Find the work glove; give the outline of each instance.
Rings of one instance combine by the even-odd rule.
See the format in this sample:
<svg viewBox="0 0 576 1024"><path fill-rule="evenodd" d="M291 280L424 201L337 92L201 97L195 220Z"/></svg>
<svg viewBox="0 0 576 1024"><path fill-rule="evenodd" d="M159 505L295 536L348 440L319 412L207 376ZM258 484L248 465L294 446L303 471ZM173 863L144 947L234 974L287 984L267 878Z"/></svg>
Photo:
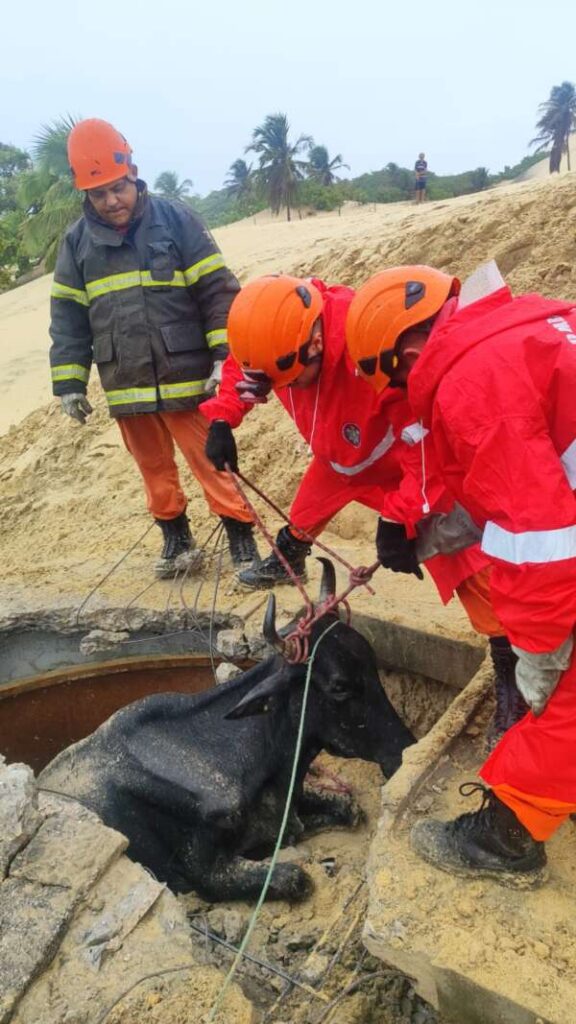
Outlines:
<svg viewBox="0 0 576 1024"><path fill-rule="evenodd" d="M449 513L433 514L422 520L416 526L417 533L415 550L418 562L423 562L438 554L452 554L477 543L481 539L482 531L477 527L463 507L456 502Z"/></svg>
<svg viewBox="0 0 576 1024"><path fill-rule="evenodd" d="M206 395L212 395L216 394L217 389L221 382L222 378L222 374L223 360L216 360L213 365L210 375L207 379L204 386L204 391Z"/></svg>
<svg viewBox="0 0 576 1024"><path fill-rule="evenodd" d="M81 393L70 393L65 395L61 396L61 408L64 413L84 425L88 416L94 411L85 395Z"/></svg>
<svg viewBox="0 0 576 1024"><path fill-rule="evenodd" d="M518 689L536 717L543 712L563 673L569 667L573 648L573 638L571 634L560 646L551 652L537 653L528 652L521 648L512 645L512 649L518 658L515 671Z"/></svg>
<svg viewBox="0 0 576 1024"><path fill-rule="evenodd" d="M272 380L262 371L243 370L244 377L236 383L235 389L242 401L248 404L265 404L272 387Z"/></svg>
<svg viewBox="0 0 576 1024"><path fill-rule="evenodd" d="M379 520L376 538L376 544L378 559L383 566L390 569L394 572L413 573L418 579L423 580L423 575L416 556L416 542L407 538L405 528L403 524L387 521L381 518Z"/></svg>
<svg viewBox="0 0 576 1024"><path fill-rule="evenodd" d="M205 454L218 471L224 471L228 463L233 472L238 472L237 448L231 427L226 420L218 419L210 423L205 449Z"/></svg>

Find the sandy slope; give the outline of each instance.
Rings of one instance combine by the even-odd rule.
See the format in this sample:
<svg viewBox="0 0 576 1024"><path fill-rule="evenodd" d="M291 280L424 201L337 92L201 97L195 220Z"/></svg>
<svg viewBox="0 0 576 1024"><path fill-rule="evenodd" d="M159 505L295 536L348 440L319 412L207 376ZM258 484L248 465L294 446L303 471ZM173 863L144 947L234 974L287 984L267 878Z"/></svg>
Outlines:
<svg viewBox="0 0 576 1024"><path fill-rule="evenodd" d="M45 357L49 278L44 278L0 297L0 433L17 422L0 440L0 556L3 568L0 604L78 602L102 574L135 542L148 523L139 479L129 457L120 446L117 430L107 417L96 381L90 386L98 410L84 430L62 418L55 403L49 403ZM576 230L575 175L536 181L417 208L409 204L374 207L346 207L341 214L325 214L287 223L262 217L226 227L215 233L231 267L244 279L263 271L279 270L316 275L356 285L381 266L406 262L426 262L466 275L480 262L495 256L514 290L531 290L576 299L576 270L572 255ZM259 481L272 498L287 507L307 460L292 425L274 401L247 418L240 434L243 469ZM431 585L381 573L377 582L378 598L369 602L371 610L441 630L468 631L456 604L442 610ZM101 600L114 603L129 601L146 583L159 538L155 529L102 590ZM352 505L333 524L332 538L353 561L373 561L374 516ZM190 516L201 539L211 528L195 484L185 470ZM164 582L152 590L146 599L160 606L175 599ZM245 607L236 593L221 596L222 606ZM282 588L282 603L291 603L288 588Z"/></svg>
<svg viewBox="0 0 576 1024"><path fill-rule="evenodd" d="M519 177L518 181L527 181L536 179L541 180L548 179L550 175L549 168L549 158L547 157L528 169L524 174ZM569 153L570 151L570 162L572 170L576 170L576 133L573 133L570 138ZM566 154L562 157L559 174L565 174L568 170Z"/></svg>

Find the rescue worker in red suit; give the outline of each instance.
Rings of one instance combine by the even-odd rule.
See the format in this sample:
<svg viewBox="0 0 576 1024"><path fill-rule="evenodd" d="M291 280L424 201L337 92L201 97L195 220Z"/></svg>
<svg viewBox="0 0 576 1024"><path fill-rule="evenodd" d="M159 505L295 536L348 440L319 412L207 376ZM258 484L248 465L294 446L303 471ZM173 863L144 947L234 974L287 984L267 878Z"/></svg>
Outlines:
<svg viewBox="0 0 576 1024"><path fill-rule="evenodd" d="M313 460L304 474L290 511L291 527L282 527L275 541L296 575L303 576L311 538L319 535L337 512L354 500L374 510L390 522L381 524L393 537L405 527L415 540L401 554L380 536L379 555L383 565L395 571L412 572L422 578L419 562L424 560L445 604L456 591L476 630L489 635L496 672L497 708L490 732L492 743L525 709L514 683L514 655L490 606L487 573L488 560L477 544L462 549L461 527L455 551L445 546L454 525L451 517L438 514L451 512L453 503L433 468L430 449L426 493L422 495L419 427L401 390L389 388L378 394L356 374L345 345L345 319L355 292L344 286L329 287L317 279L307 281L287 276L265 276L247 284L232 303L228 323L231 356L226 360L218 396L203 403L200 410L210 421L206 452L218 469L237 468L237 451L232 431L254 405L265 401L272 388L313 451ZM274 552L260 564L239 574L240 581L251 587L265 587L287 578L287 572ZM478 537L476 527L466 540L468 545ZM440 555L437 541L439 532L445 542ZM423 516L427 529L418 535Z"/></svg>
<svg viewBox="0 0 576 1024"><path fill-rule="evenodd" d="M199 403L216 389L227 353L226 322L229 307L239 287L203 222L184 204L148 194L145 183L138 178L131 149L124 137L110 124L97 118L77 122L68 137L68 156L76 189L86 191L82 217L68 229L58 255L51 298L51 362L53 390L66 414L83 424L92 411L86 393L92 362L96 362L111 415L117 421L125 445L141 471L149 509L163 533L163 550L155 571L163 579L199 564L200 557L186 517L186 502L174 456L175 442L199 483L211 511L220 517L227 535L233 564L246 567L258 557L250 514L230 480L217 473L205 455L206 421L198 412Z"/></svg>
<svg viewBox="0 0 576 1024"><path fill-rule="evenodd" d="M436 866L460 875L494 877L505 884L526 887L540 884L545 877L545 842L576 808L576 659L573 642L576 613L576 319L575 304L529 294L513 298L493 262L482 268L460 288L458 280L431 268L414 266L382 271L360 289L350 309L347 327L348 348L360 372L380 390L390 381L405 386L414 415L431 433L438 465L447 487L481 532L481 547L492 563L490 587L493 606L517 654L516 680L530 710L501 740L479 771L486 784L480 809L447 822L423 821L413 827L412 843L418 853Z"/></svg>

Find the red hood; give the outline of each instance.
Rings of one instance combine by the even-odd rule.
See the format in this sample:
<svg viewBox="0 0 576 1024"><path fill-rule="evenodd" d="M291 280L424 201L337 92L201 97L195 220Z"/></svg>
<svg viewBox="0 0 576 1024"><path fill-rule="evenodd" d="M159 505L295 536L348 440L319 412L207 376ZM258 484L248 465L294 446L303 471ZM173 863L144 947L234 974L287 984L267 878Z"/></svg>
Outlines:
<svg viewBox="0 0 576 1024"><path fill-rule="evenodd" d="M431 334L424 350L410 374L408 385L408 396L415 416L429 427L432 419L432 410L437 389L450 368L471 349L496 334L502 333L512 328L543 320L548 316L565 314L574 307L574 303L546 299L537 294L528 294L515 298L506 286L461 309L455 303L453 312L448 311L448 317L441 317Z"/></svg>

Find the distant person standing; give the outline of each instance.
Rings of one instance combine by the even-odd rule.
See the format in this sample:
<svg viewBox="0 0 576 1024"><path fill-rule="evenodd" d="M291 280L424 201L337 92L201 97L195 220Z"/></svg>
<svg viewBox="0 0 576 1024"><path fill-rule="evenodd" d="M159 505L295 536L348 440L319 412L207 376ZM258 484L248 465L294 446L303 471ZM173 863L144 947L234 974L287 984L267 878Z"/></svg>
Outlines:
<svg viewBox="0 0 576 1024"><path fill-rule="evenodd" d="M420 152L414 166L415 176L415 202L420 203L426 199L426 192L428 165L423 152Z"/></svg>

